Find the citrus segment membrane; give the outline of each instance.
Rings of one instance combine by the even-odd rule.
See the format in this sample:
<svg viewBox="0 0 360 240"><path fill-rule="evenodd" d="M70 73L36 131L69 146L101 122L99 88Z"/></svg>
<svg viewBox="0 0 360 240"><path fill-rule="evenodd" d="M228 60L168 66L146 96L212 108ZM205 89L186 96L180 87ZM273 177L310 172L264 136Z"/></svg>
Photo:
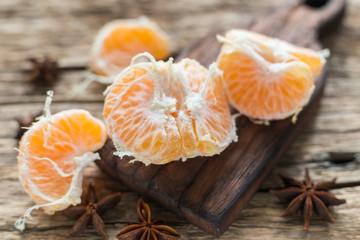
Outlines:
<svg viewBox="0 0 360 240"><path fill-rule="evenodd" d="M46 213L51 214L55 211L62 210L71 205L75 205L81 202L80 198L82 190L83 169L90 163L100 158L98 153L92 153L99 149L104 145L106 138L106 131L105 127L101 121L95 118L87 111L78 109L67 110L51 115L49 108L53 93L49 91L45 106L45 115L32 125L22 138L19 145L18 153L18 168L20 181L31 198L35 201L36 205L28 209L23 216L16 221L15 227L21 231L25 229L25 224L31 216L30 213L35 209L42 208Z"/></svg>
<svg viewBox="0 0 360 240"><path fill-rule="evenodd" d="M270 120L283 119L297 113L307 104L314 90L314 78L320 73L325 61L326 52L316 52L310 49L301 48L281 40L243 30L232 30L226 33L225 37L218 36L218 40L224 43L217 60L217 65L223 72L225 88L229 102L241 113L253 119L261 120L265 123Z"/></svg>
<svg viewBox="0 0 360 240"><path fill-rule="evenodd" d="M194 60L184 59L178 63L173 63L171 58L168 62L156 61L148 52L136 56L129 67L122 71L108 90L105 101L104 112L105 124L117 150L116 154L121 157L125 155L133 156L138 161L148 164L163 164L180 159L184 160L197 156L211 156L219 153L231 142L236 139L235 126L221 86L221 78L216 67L212 65L209 71ZM145 63L134 63L136 59L145 56L152 61Z"/></svg>
<svg viewBox="0 0 360 240"><path fill-rule="evenodd" d="M110 76L117 75L123 69L130 64L132 57L143 52L149 52L157 59L163 59L169 55L169 39L166 33L154 22L143 16L136 19L115 20L108 23L100 30L96 37L92 47L90 69L99 75Z"/></svg>
<svg viewBox="0 0 360 240"><path fill-rule="evenodd" d="M80 84L76 85L69 95L73 97L84 92L91 83L96 82L107 85L112 83L117 75L126 67L130 64L132 57L139 53L146 52L153 54L156 59L163 59L168 56L170 52L169 45L169 37L156 23L143 16L136 19L132 19L114 20L104 25L100 30L96 37L92 46L91 53L90 68L93 72L88 72L84 80ZM148 61L148 58L142 58L141 61Z"/></svg>

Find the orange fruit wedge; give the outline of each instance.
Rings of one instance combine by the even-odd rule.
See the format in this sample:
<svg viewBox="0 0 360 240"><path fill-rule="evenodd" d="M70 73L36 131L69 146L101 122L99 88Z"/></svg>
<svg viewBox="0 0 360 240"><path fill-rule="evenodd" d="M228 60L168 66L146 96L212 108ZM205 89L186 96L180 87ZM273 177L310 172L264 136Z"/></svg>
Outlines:
<svg viewBox="0 0 360 240"><path fill-rule="evenodd" d="M136 19L116 20L107 23L99 32L96 37L92 47L90 67L92 71L99 75L108 76L117 75L123 69L129 65L132 58L134 55L144 52L148 52L153 55L156 59L163 59L169 55L169 40L167 34L159 28L157 24L145 17L141 17Z"/></svg>
<svg viewBox="0 0 360 240"><path fill-rule="evenodd" d="M324 54L309 49L298 47L284 41L272 38L259 34L243 30L232 30L226 33L225 37L218 36L219 40L224 43L217 60L218 68L223 71L224 83L229 102L241 113L251 118L265 121L283 119L301 111L301 110L308 102L314 90L314 78L320 73L325 62Z"/></svg>
<svg viewBox="0 0 360 240"><path fill-rule="evenodd" d="M106 138L106 129L103 123L99 120L95 118L87 111L78 109L67 110L51 115L47 108L47 114L31 126L23 136L19 144L18 164L19 178L26 191L37 205L27 210L24 215L14 225L20 230L25 229L26 218L30 216L31 211L35 209L43 208L46 213L51 214L55 211L63 210L70 205L75 205L81 202L82 182L83 175L82 170L91 162L99 158L98 153L92 153L99 149L104 145ZM47 107L49 107L52 95L50 91L50 97L47 98Z"/></svg>
<svg viewBox="0 0 360 240"><path fill-rule="evenodd" d="M147 56L151 62L133 64L118 75L116 79L109 89L106 98L103 112L106 126L117 150L117 156L129 155L146 164L163 164L180 159L184 160L196 156L211 156L219 153L232 141L236 139L235 127L221 84L216 68L213 64L209 71L194 60L184 59L178 63L174 63L170 60L166 62L157 61L148 54L140 54L133 59Z"/></svg>

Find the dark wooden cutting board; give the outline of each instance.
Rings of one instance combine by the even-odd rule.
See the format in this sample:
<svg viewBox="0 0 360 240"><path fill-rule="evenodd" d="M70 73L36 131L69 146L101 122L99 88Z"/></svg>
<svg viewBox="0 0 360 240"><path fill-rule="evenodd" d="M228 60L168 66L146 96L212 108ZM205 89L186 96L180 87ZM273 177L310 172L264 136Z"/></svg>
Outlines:
<svg viewBox="0 0 360 240"><path fill-rule="evenodd" d="M101 151L102 160L96 163L108 174L120 180L134 190L156 201L160 204L174 211L185 218L190 222L207 232L214 235L221 235L230 225L246 205L257 190L262 182L303 128L305 123L313 116L322 94L325 83L326 68L316 80L316 89L308 105L301 113L296 124L292 124L289 118L284 120L271 122L270 126L256 125L244 117L237 118L237 124L239 140L231 145L219 155L207 158L201 157L189 159L184 163L180 161L160 166L154 165L146 166L139 162L130 164L127 158L120 159L112 154L115 150L110 139ZM346 0L311 0L305 1L295 0L275 12L246 26L230 26L233 27L244 28L289 41L298 45L318 50L322 48L317 39L334 30L344 15ZM183 51L178 58L189 57L197 60L204 65L207 66L216 59L220 46L215 36L224 33L229 27L211 33L207 36L197 41Z"/></svg>

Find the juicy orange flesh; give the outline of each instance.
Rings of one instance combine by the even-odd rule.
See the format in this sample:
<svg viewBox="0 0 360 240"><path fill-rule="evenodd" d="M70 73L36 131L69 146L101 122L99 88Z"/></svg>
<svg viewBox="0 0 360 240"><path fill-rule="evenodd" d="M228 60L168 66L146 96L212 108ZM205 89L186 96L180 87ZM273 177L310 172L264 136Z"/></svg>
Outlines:
<svg viewBox="0 0 360 240"><path fill-rule="evenodd" d="M210 156L218 152L218 147L213 142L203 139L203 136L210 134L210 138L214 141L224 143L232 130L232 122L225 96L220 85L220 81L213 81L206 84L205 99L206 105L201 107L201 110L196 118L192 116L192 112L185 106L185 113L189 115L189 121L183 122L185 121L178 120L179 130L182 139L183 156L188 157L192 157L193 152L198 151L201 155ZM202 67L201 71L193 69L192 71L187 71L187 78L189 79L190 87L194 93L199 93L202 89L207 74ZM193 66L188 65L187 68L192 68Z"/></svg>
<svg viewBox="0 0 360 240"><path fill-rule="evenodd" d="M116 108L122 111L116 111L111 118L116 120L114 122L114 127L110 126L110 132L114 131L119 133L119 137L122 141L124 148L128 149L132 149L137 152L147 152L149 155L164 151L165 146L161 132L156 133L156 130L161 127L153 116L144 114L141 109L149 109L153 100L154 90L154 83L150 77L146 76L146 71L144 70L135 68L134 80L140 77L144 78L136 84L133 84L128 90L127 87L133 80L130 72L122 78L122 84L118 84L113 87L111 92L115 96L109 97L105 100L104 117L106 119L118 99L118 94L125 92L119 104ZM167 124L165 124L165 131L168 135L167 142L173 144L173 146L178 146L179 139L176 133L170 129L167 128ZM166 150L163 154L170 158L174 155L178 155L181 149L175 148ZM143 137L143 141L139 142L138 139Z"/></svg>
<svg viewBox="0 0 360 240"><path fill-rule="evenodd" d="M153 55L157 59L162 59L166 57L169 53L168 41L158 33L154 30L148 27L143 26L131 27L124 26L120 26L112 30L110 34L106 36L103 42L100 52L100 58L105 60L108 64L115 65L119 67L124 67L130 64L132 57L140 53L144 52L148 52ZM99 74L106 75L104 69L98 68L100 69L95 69Z"/></svg>
<svg viewBox="0 0 360 240"><path fill-rule="evenodd" d="M47 141L47 145L44 147L44 132L49 130L47 123L43 123L35 129L30 129L31 133L21 140L20 145L19 166L21 167L25 160L26 169L20 170L20 176L27 191L33 198L39 204L47 202L32 189L34 185L40 192L48 197L55 199L59 199L67 193L71 184L72 176L66 177L61 176L49 161L36 159L45 157L50 159L60 167L64 173L71 173L76 167L74 156L80 156L87 152L95 151L99 147L99 143L103 142L104 134L104 130L98 122L91 118L86 113L80 112L58 118L51 124L50 131ZM24 160L23 157L31 156ZM24 156L25 151L29 154Z"/></svg>
<svg viewBox="0 0 360 240"><path fill-rule="evenodd" d="M106 37L104 41L104 45L101 53L103 57L110 54L114 51L125 52L130 52L135 54L147 51L152 53L154 57L159 59L166 57L168 52L165 46L167 46L167 41L159 36L158 34L151 29L144 27L131 28L129 27L119 27L113 31Z"/></svg>
<svg viewBox="0 0 360 240"><path fill-rule="evenodd" d="M224 78L229 94L230 101L238 110L246 115L254 118L263 119L273 118L279 115L288 113L299 107L299 103L305 98L309 90L313 85L309 78L311 75L310 69L304 65L296 65L284 71L273 73L266 69L263 69L254 59L243 53L239 52L231 52L233 53L221 55L218 62L218 66L224 73ZM264 59L271 60L272 64L276 63L274 59L266 55Z"/></svg>
<svg viewBox="0 0 360 240"><path fill-rule="evenodd" d="M210 133L210 139L220 142L224 142L229 135L232 129L232 124L229 109L227 105L226 100L220 87L207 86L205 93L205 99L206 105L202 107L197 116L194 116L190 109L184 104L186 100L186 95L184 87L177 81L171 81L167 78L168 74L164 67L159 71L162 79L158 84L162 86L170 86L166 89L163 89L162 94L167 97L171 97L176 99L176 107L175 111L166 111L161 114L154 104L155 83L149 74L144 70L134 66L134 76L131 71L120 78L112 88L105 101L104 116L105 119L110 118L108 123L109 133L115 142L119 141L124 149L129 149L143 158L149 157L149 161L156 164L160 164L175 160L181 157L192 157L198 154L207 155L213 155L218 149L212 142L198 138ZM188 83L193 94L199 93L207 75L207 71L191 64L187 64L185 68L186 76ZM134 84L128 89L127 84L132 83L135 79L142 79ZM119 94L126 92L119 102ZM114 107L113 116L109 115ZM156 158L150 159L153 154Z"/></svg>
<svg viewBox="0 0 360 240"><path fill-rule="evenodd" d="M286 61L278 59L274 55L271 49L270 50L267 46L260 44L258 44L258 48L262 50L260 51L254 49L257 54L261 55L261 57L269 63L271 64L280 63L285 63L287 62L299 60L303 62L309 66L313 75L314 76L315 76L319 75L324 64L322 59L318 53L312 50L304 48L294 46L294 49L289 51L288 53L294 57L296 58L292 59L287 59ZM271 40L271 38L267 37L263 39L266 40Z"/></svg>
<svg viewBox="0 0 360 240"><path fill-rule="evenodd" d="M303 62L308 65L311 69L313 76L315 77L320 74L321 71L324 64L324 60L321 54L311 49L296 46L288 43L282 40L275 39L268 36L257 33L244 30L230 30L226 35L229 39L233 40L240 36L247 36L248 40L253 39L258 41L252 42L257 46L253 49L263 58L270 63L278 63L282 61L278 59L274 56L273 50L269 48L266 44L270 42L277 41L278 47L280 48L285 47L284 51L291 55L295 57L295 59L289 59L285 62L299 60ZM231 45L227 43L223 45L223 50L230 50L234 48ZM261 52L260 52L256 49L261 49Z"/></svg>
<svg viewBox="0 0 360 240"><path fill-rule="evenodd" d="M312 72L314 77L318 76L321 72L322 68L324 64L322 60L316 52L305 49L299 48L299 50L295 52L291 52L290 54L291 54L301 61L307 64L310 68Z"/></svg>

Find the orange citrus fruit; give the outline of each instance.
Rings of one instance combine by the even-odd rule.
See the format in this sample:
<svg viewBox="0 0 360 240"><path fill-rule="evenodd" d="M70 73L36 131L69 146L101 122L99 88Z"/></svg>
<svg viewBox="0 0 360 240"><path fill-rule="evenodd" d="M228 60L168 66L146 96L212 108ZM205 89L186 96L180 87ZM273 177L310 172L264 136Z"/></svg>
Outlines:
<svg viewBox="0 0 360 240"><path fill-rule="evenodd" d="M314 89L314 78L320 73L325 61L323 54L309 49L298 47L284 41L272 38L259 34L243 30L231 30L223 37L218 36L219 40L224 43L217 60L217 65L223 72L224 83L229 102L241 113L251 118L267 121L286 118L300 111L305 104L309 101Z"/></svg>
<svg viewBox="0 0 360 240"><path fill-rule="evenodd" d="M78 109L73 109L60 112L50 116L43 117L29 128L23 136L19 144L18 164L19 176L23 186L32 199L38 204L32 208L28 209L23 218L19 219L16 225L18 229L23 230L25 225L25 217L29 217L32 210L42 207L48 214L64 209L70 205L74 205L80 203L80 198L82 190L81 186L83 174L82 169L92 161L99 159L99 155L93 152L99 149L103 146L106 139L106 129L103 123L99 120L95 118L87 111Z"/></svg>
<svg viewBox="0 0 360 240"><path fill-rule="evenodd" d="M169 55L169 42L167 34L160 29L157 24L145 17L141 17L137 19L115 20L108 23L100 30L96 37L92 47L90 68L97 74L107 76L117 75L121 70L130 64L132 57L139 53L148 52L153 55L157 59L163 59Z"/></svg>
<svg viewBox="0 0 360 240"><path fill-rule="evenodd" d="M164 164L171 161L199 156L209 156L220 153L232 140L236 139L235 128L225 96L221 86L221 81L217 79L218 73L213 65L210 72L194 60L184 59L178 63L172 63L172 59L166 62L152 60L152 62L134 64L127 68L119 75L110 87L105 101L104 112L105 124L117 150L117 155L121 156L125 155L134 156L136 161L141 161L146 164Z"/></svg>

